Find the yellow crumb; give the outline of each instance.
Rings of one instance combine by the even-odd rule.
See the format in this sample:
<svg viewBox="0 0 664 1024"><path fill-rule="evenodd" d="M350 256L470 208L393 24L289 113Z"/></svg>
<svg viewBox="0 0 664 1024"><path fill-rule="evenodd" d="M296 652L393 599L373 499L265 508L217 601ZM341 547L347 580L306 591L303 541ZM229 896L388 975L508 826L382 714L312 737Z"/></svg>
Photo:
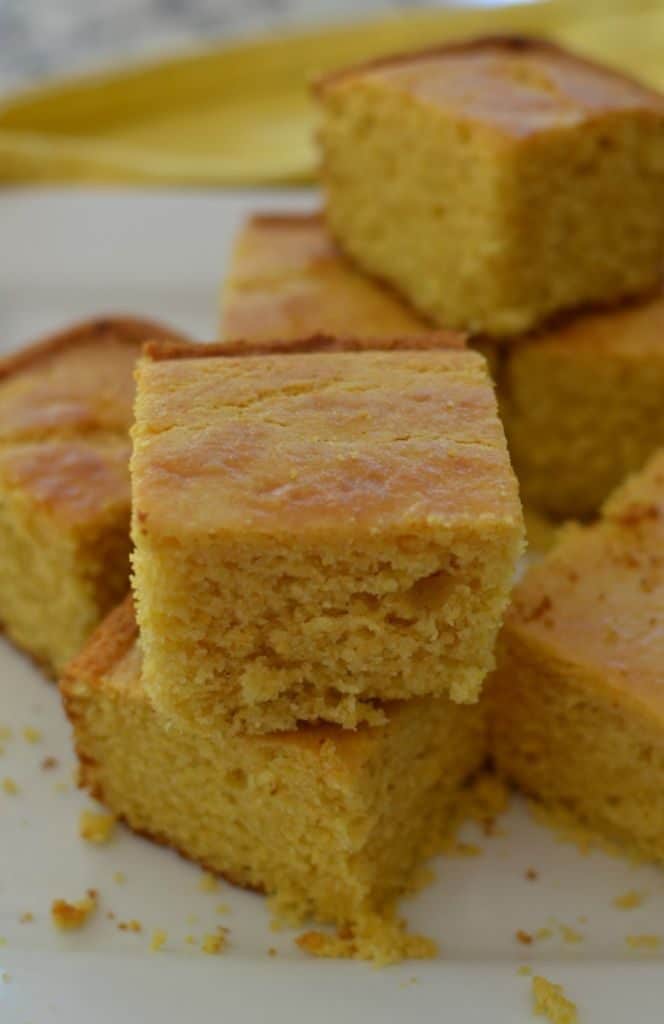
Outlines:
<svg viewBox="0 0 664 1024"><path fill-rule="evenodd" d="M23 729L23 737L26 742L33 744L40 742L42 738L42 734L40 730L30 726L28 726Z"/></svg>
<svg viewBox="0 0 664 1024"><path fill-rule="evenodd" d="M113 876L113 880L118 884L123 884L127 881L127 877L124 872L120 871L116 871Z"/></svg>
<svg viewBox="0 0 664 1024"><path fill-rule="evenodd" d="M167 932L162 929L155 929L152 935L150 946L150 950L154 952L161 951L167 940Z"/></svg>
<svg viewBox="0 0 664 1024"><path fill-rule="evenodd" d="M194 935L190 934L185 937L185 942L189 945L196 945L198 944L198 940Z"/></svg>
<svg viewBox="0 0 664 1024"><path fill-rule="evenodd" d="M520 965L517 970L517 974L523 976L532 976L532 967L528 965Z"/></svg>
<svg viewBox="0 0 664 1024"><path fill-rule="evenodd" d="M214 955L222 952L226 944L226 934L225 930L221 930L216 933L204 935L201 945L202 952L209 955Z"/></svg>
<svg viewBox="0 0 664 1024"><path fill-rule="evenodd" d="M201 877L199 881L198 888L202 891L213 891L218 888L219 884L218 878L214 875L206 871Z"/></svg>
<svg viewBox="0 0 664 1024"><path fill-rule="evenodd" d="M31 912L23 912L20 917L20 923L32 923L34 920L34 914Z"/></svg>
<svg viewBox="0 0 664 1024"><path fill-rule="evenodd" d="M584 941L584 936L579 932L567 925L561 924L560 927L561 934L564 942L568 944L577 944Z"/></svg>
<svg viewBox="0 0 664 1024"><path fill-rule="evenodd" d="M369 915L354 928L343 928L334 933L311 931L302 934L295 940L300 949L316 957L356 959L373 961L376 966L384 966L405 959L433 959L438 953L436 942L426 937L407 933L403 922L399 920L394 921L374 915Z"/></svg>
<svg viewBox="0 0 664 1024"><path fill-rule="evenodd" d="M221 903L216 906L216 913L221 914L225 914L229 913L231 909L230 905L225 903Z"/></svg>
<svg viewBox="0 0 664 1024"><path fill-rule="evenodd" d="M118 923L117 928L122 931L128 931L134 933L141 933L143 927L141 922L135 919L132 919L128 921L122 921Z"/></svg>
<svg viewBox="0 0 664 1024"><path fill-rule="evenodd" d="M562 987L541 976L535 976L532 980L532 988L535 1014L544 1015L554 1024L577 1024L578 1016L576 1004L565 997Z"/></svg>
<svg viewBox="0 0 664 1024"><path fill-rule="evenodd" d="M649 950L654 951L660 949L662 942L662 936L655 934L640 934L627 936L625 941L628 947L633 950Z"/></svg>
<svg viewBox="0 0 664 1024"><path fill-rule="evenodd" d="M640 907L643 903L645 898L645 894L636 890L629 890L613 899L613 906L618 909L627 910Z"/></svg>
<svg viewBox="0 0 664 1024"><path fill-rule="evenodd" d="M98 903L97 893L93 890L89 890L85 898L79 901L72 903L62 899L55 899L51 906L51 916L56 927L63 931L76 930L82 928L97 909Z"/></svg>
<svg viewBox="0 0 664 1024"><path fill-rule="evenodd" d="M4 792L8 795L14 795L18 794L19 790L18 786L14 780L10 777L5 777L2 782L2 788Z"/></svg>
<svg viewBox="0 0 664 1024"><path fill-rule="evenodd" d="M85 810L81 814L79 820L79 833L82 838L88 842L99 845L108 843L112 837L114 831L116 820L113 814L101 813Z"/></svg>

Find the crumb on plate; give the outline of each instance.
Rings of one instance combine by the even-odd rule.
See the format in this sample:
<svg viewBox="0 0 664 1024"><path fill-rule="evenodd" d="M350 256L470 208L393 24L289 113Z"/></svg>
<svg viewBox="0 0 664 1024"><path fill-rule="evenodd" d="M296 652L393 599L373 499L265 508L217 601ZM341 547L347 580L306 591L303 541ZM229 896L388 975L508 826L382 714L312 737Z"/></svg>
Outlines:
<svg viewBox="0 0 664 1024"><path fill-rule="evenodd" d="M662 936L655 934L639 934L627 936L625 941L628 947L633 950L647 950L654 951L660 949L662 945Z"/></svg>
<svg viewBox="0 0 664 1024"><path fill-rule="evenodd" d="M541 976L535 976L532 980L532 990L534 1002L535 1014L547 1016L553 1024L577 1024L578 1020L577 1006L565 996L562 986L556 984Z"/></svg>
<svg viewBox="0 0 664 1024"><path fill-rule="evenodd" d="M158 952L163 948L167 940L167 932L162 929L155 929L153 932L150 944L150 950L153 952Z"/></svg>
<svg viewBox="0 0 664 1024"><path fill-rule="evenodd" d="M2 782L2 788L4 792L8 795L17 795L19 791L19 787L13 778L9 777L5 777Z"/></svg>
<svg viewBox="0 0 664 1024"><path fill-rule="evenodd" d="M55 899L51 906L51 916L56 927L64 931L82 929L96 910L98 905L98 894L95 890L90 889L82 900L71 902L61 899Z"/></svg>
<svg viewBox="0 0 664 1024"><path fill-rule="evenodd" d="M210 955L214 955L223 951L226 945L227 939L227 933L225 929L220 929L216 932L211 934L206 934L203 938L201 944L201 951L206 954Z"/></svg>
<svg viewBox="0 0 664 1024"><path fill-rule="evenodd" d="M628 890L613 900L613 906L622 910L628 910L638 908L643 904L645 897L645 893L635 890Z"/></svg>
<svg viewBox="0 0 664 1024"><path fill-rule="evenodd" d="M32 726L26 726L22 732L23 737L27 743L34 744L40 742L42 738L42 731Z"/></svg>
<svg viewBox="0 0 664 1024"><path fill-rule="evenodd" d="M111 814L102 812L101 813L88 810L83 810L79 819L79 835L85 840L93 844L100 845L108 843L112 837L115 828L116 820L115 816Z"/></svg>

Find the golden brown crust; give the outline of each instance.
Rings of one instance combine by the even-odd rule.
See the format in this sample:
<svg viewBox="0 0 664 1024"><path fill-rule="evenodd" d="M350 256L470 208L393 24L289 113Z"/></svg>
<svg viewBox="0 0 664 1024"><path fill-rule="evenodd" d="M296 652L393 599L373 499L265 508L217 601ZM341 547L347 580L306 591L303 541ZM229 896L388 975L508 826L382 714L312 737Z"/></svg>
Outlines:
<svg viewBox="0 0 664 1024"><path fill-rule="evenodd" d="M580 55L542 37L518 34L494 34L438 44L413 51L401 51L373 59L328 73L315 80L312 86L315 95L322 96L328 89L348 79L361 76L368 72L411 64L434 57L466 53L472 54L486 50L504 50L507 55L520 55L545 54L573 61L576 65L612 78L617 81L639 89L643 94L644 100L649 98L661 107L664 103L664 96L656 90L649 88L637 78L626 73Z"/></svg>
<svg viewBox="0 0 664 1024"><path fill-rule="evenodd" d="M324 216L321 210L307 212L260 212L252 214L248 219L245 225L245 229L254 227L259 228L271 228L275 227L300 229L308 226L321 227L325 224Z"/></svg>
<svg viewBox="0 0 664 1024"><path fill-rule="evenodd" d="M186 336L152 320L127 316L108 316L83 321L40 340L0 359L0 382L20 371L30 368L44 359L81 344L86 344L96 340L102 343L106 340L125 342L137 347L149 338L153 338L157 340L186 341Z"/></svg>
<svg viewBox="0 0 664 1024"><path fill-rule="evenodd" d="M338 338L322 333L313 334L306 338L294 340L277 340L268 342L240 340L202 345L191 343L177 343L157 341L149 341L143 347L143 355L155 362L192 358L257 356L262 355L282 355L339 352L435 350L465 348L465 337L457 332L441 330L405 338Z"/></svg>
<svg viewBox="0 0 664 1024"><path fill-rule="evenodd" d="M108 615L98 627L84 648L69 664L64 670L60 683L61 693L66 701L72 686L83 680L87 685L96 684L115 667L125 654L127 654L137 639L138 633L134 611L133 599L130 593L123 602Z"/></svg>

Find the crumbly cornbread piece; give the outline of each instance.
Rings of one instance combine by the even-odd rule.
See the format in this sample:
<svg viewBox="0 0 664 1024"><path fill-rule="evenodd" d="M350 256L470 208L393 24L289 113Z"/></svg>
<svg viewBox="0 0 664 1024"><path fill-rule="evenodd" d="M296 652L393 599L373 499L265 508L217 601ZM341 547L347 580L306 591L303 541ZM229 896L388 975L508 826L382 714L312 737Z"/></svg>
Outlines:
<svg viewBox="0 0 664 1024"><path fill-rule="evenodd" d="M553 1024L578 1024L578 1013L576 1004L567 998L561 985L554 983L542 976L535 976L532 980L532 989L535 1014L545 1016Z"/></svg>
<svg viewBox="0 0 664 1024"><path fill-rule="evenodd" d="M0 622L9 637L55 675L79 648L102 617L126 592L129 569L129 427L132 421L133 371L141 342L153 337L177 339L182 337L149 321L125 318L106 318L84 323L0 360L0 558Z"/></svg>
<svg viewBox="0 0 664 1024"><path fill-rule="evenodd" d="M88 890L86 896L79 901L71 902L60 898L53 900L51 907L51 914L54 925L60 930L65 931L79 930L85 926L98 908L98 893L94 890Z"/></svg>
<svg viewBox="0 0 664 1024"><path fill-rule="evenodd" d="M367 921L377 936L376 913L386 913L386 927L393 900L404 891L422 855L429 850L450 817L460 786L483 762L486 741L484 705L470 707L432 699L413 700L386 707L384 726L347 731L327 726L304 726L295 732L261 736L235 736L223 731L178 729L153 706L145 691L132 604L128 600L108 617L79 656L69 666L61 684L66 711L72 723L80 767L80 783L134 829L172 847L234 883L275 895L278 912L294 919L310 916L362 931Z"/></svg>
<svg viewBox="0 0 664 1024"><path fill-rule="evenodd" d="M518 37L482 38L379 61L329 76L317 85L321 111L322 175L327 198L327 219L334 236L361 267L389 282L434 322L494 336L510 336L529 329L557 311L649 292L658 285L664 252L664 98L627 77L566 52L548 42Z"/></svg>
<svg viewBox="0 0 664 1024"><path fill-rule="evenodd" d="M498 647L498 668L490 684L493 748L499 772L549 807L571 813L584 824L650 859L664 860L664 498L664 453L658 453L640 474L630 479L605 505L601 521L591 527L567 526L553 551L527 573L515 592Z"/></svg>
<svg viewBox="0 0 664 1024"><path fill-rule="evenodd" d="M483 358L465 350L332 352L229 358L224 348L152 348L139 364L132 470L133 492L134 582L148 692L162 711L205 728L230 725L244 732L268 732L319 719L353 727L362 721L382 722L383 712L374 701L450 693L455 701L475 701L493 658L493 645L522 543L522 512Z"/></svg>
<svg viewBox="0 0 664 1024"><path fill-rule="evenodd" d="M263 214L250 217L236 238L230 270L222 291L222 337L232 339L271 340L275 338L301 338L322 330L334 335L398 336L424 332L431 327L387 289L358 272L342 255L326 230L322 214Z"/></svg>
<svg viewBox="0 0 664 1024"><path fill-rule="evenodd" d="M607 495L630 473L639 470L651 454L664 443L664 297L661 293L655 300L613 311L583 315L511 348L505 359L498 386L504 425L524 501L556 519L594 517Z"/></svg>

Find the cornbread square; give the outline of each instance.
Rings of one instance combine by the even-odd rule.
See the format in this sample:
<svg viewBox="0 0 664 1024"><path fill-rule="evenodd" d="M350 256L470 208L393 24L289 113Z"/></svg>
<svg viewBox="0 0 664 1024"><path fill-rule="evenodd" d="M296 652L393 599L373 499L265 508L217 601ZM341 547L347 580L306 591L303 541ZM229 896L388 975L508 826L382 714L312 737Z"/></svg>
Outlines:
<svg viewBox="0 0 664 1024"><path fill-rule="evenodd" d="M613 489L630 473L639 470L653 452L664 444L664 297L661 293L653 301L613 311L580 316L510 348L498 379L501 412L512 458L524 502L555 519L593 517Z"/></svg>
<svg viewBox="0 0 664 1024"><path fill-rule="evenodd" d="M320 331L344 337L360 334L371 337L421 334L431 328L428 324L386 288L359 273L343 256L327 231L321 214L260 214L252 217L244 224L236 239L229 273L222 290L222 338L272 341L275 337L286 339L306 337Z"/></svg>
<svg viewBox="0 0 664 1024"><path fill-rule="evenodd" d="M374 701L449 693L455 701L475 701L493 656L493 646L522 542L522 519L517 491L483 358L463 349L329 351L234 357L223 347L151 347L139 365L132 463L134 586L145 661L145 686L160 710L193 725L263 732L293 728L300 721L324 720L355 728L361 721L382 722L385 714Z"/></svg>
<svg viewBox="0 0 664 1024"><path fill-rule="evenodd" d="M125 318L107 318L84 323L11 355L0 362L0 573L0 621L8 637L37 660L50 674L57 674L69 658L78 651L94 627L126 592L129 574L129 428L132 419L133 371L141 341L151 337L175 339L181 337L151 322Z"/></svg>
<svg viewBox="0 0 664 1024"><path fill-rule="evenodd" d="M261 736L236 736L223 731L176 729L150 702L141 674L141 658L131 601L127 601L101 625L86 648L68 668L61 685L80 763L79 782L138 832L170 846L236 884L274 895L279 914L294 919L309 916L358 929L371 928L373 915L388 915L394 900L406 889L421 858L431 853L448 824L463 782L481 765L486 751L486 718L482 704L470 707L427 698L386 706L383 725L351 732L328 726L304 726L295 732Z"/></svg>
<svg viewBox="0 0 664 1024"><path fill-rule="evenodd" d="M499 643L497 672L488 687L492 717L492 744L499 772L552 809L570 812L585 824L652 859L664 859L664 455L661 451L608 501L596 526L568 526L556 548L528 573L518 587Z"/></svg>
<svg viewBox="0 0 664 1024"><path fill-rule="evenodd" d="M327 199L327 218L334 236L359 265L399 289L421 313L442 324L498 337L522 333L558 311L648 292L658 286L664 252L664 98L623 75L573 55L547 42L517 36L479 39L379 61L332 75L317 84L321 115L322 173Z"/></svg>

